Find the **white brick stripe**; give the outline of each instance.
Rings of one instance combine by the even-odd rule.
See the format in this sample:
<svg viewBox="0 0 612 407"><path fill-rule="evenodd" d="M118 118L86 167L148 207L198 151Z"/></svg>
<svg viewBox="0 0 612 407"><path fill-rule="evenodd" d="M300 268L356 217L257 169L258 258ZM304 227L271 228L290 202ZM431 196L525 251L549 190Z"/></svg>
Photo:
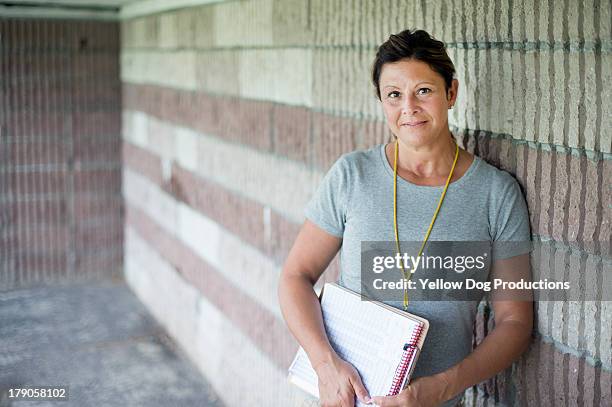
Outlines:
<svg viewBox="0 0 612 407"><path fill-rule="evenodd" d="M121 77L122 81L140 84L154 84L187 90L195 90L197 87L196 72L196 51L174 50L161 52L157 51L131 50L127 51L123 50L120 55L121 67Z"/></svg>
<svg viewBox="0 0 612 407"><path fill-rule="evenodd" d="M267 257L226 230L215 222L188 206L175 200L146 178L126 168L123 174L124 195L128 203L139 209L158 222L165 232L174 237L190 248L234 285L246 293L279 319L282 319L276 292L280 269Z"/></svg>
<svg viewBox="0 0 612 407"><path fill-rule="evenodd" d="M242 406L247 399L250 405L259 406L279 405L286 406L299 406L308 404L308 396L286 381L286 372L279 369L259 350L257 346L225 317L223 313L181 278L135 231L128 227L126 233L126 253L128 257L126 264L126 278L131 288L175 338L208 380L227 406ZM169 291L173 296L166 296Z"/></svg>
<svg viewBox="0 0 612 407"><path fill-rule="evenodd" d="M214 59L219 57L218 51L123 49L121 53L121 81L137 84L151 84L186 90L200 90L253 99L270 101L292 105L312 107L313 103L313 50L289 48L288 49L256 49L236 51L234 56L238 69L229 66L224 72L215 72L228 84L211 83L206 77L214 72L197 68L201 66L215 66ZM239 83L237 96L233 82ZM232 73L236 77L227 76L227 73Z"/></svg>
<svg viewBox="0 0 612 407"><path fill-rule="evenodd" d="M125 269L126 282L161 324L177 341L184 348L188 350L196 340L196 333L194 321L198 294L197 290L182 279L165 260L128 226L125 235L125 252L126 256Z"/></svg>
<svg viewBox="0 0 612 407"><path fill-rule="evenodd" d="M304 221L303 210L324 175L322 172L306 168L303 164L237 144L228 142L184 128L163 122L142 112L124 112L124 139L148 151L164 158L174 160L183 167L196 172L199 176L222 185L229 190L277 211L295 223L300 223ZM152 138L165 139L162 149L159 143L150 142Z"/></svg>

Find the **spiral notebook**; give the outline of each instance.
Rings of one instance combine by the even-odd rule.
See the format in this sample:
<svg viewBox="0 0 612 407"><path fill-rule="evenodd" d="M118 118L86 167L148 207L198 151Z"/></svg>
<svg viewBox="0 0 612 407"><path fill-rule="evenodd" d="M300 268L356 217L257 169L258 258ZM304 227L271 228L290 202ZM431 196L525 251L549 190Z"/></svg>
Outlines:
<svg viewBox="0 0 612 407"><path fill-rule="evenodd" d="M429 327L428 321L422 318L400 310L378 301L363 301L360 295L334 283L326 283L323 289L320 299L325 328L331 344L339 356L350 363L357 369L366 388L371 396L384 396L397 394L408 384ZM289 369L288 377L290 381L315 397L319 397L317 376L304 350L300 347ZM357 402L356 406L365 406L365 404Z"/></svg>

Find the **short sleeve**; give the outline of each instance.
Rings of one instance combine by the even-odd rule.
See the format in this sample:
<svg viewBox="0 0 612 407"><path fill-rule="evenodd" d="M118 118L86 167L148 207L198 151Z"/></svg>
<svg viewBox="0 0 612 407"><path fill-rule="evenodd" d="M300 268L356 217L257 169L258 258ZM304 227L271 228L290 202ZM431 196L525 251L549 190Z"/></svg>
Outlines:
<svg viewBox="0 0 612 407"><path fill-rule="evenodd" d="M337 237L342 237L344 233L344 229L346 221L346 214L348 187L348 166L344 156L337 160L325 176L307 205L304 212L305 217L327 232Z"/></svg>
<svg viewBox="0 0 612 407"><path fill-rule="evenodd" d="M503 192L502 197L498 206L496 220L493 226L493 248L492 259L496 260L508 258L531 252L532 248L530 233L529 217L525 200L517 181L509 176L510 180Z"/></svg>

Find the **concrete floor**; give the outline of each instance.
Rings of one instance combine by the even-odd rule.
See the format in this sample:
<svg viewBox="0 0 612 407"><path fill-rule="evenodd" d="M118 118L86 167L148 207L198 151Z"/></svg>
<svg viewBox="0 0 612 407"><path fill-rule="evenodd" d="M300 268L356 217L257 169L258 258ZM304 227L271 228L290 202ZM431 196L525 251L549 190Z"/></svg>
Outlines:
<svg viewBox="0 0 612 407"><path fill-rule="evenodd" d="M179 350L124 283L103 282L68 284L0 292L0 406L221 406L222 404L202 376ZM8 401L6 392L7 386L28 386L69 385L69 400L65 402Z"/></svg>

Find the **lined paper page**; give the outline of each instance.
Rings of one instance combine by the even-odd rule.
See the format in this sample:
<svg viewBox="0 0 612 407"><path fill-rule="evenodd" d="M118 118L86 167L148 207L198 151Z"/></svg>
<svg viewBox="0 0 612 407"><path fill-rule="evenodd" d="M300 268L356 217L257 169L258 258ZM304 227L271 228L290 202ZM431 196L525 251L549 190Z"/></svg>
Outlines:
<svg viewBox="0 0 612 407"><path fill-rule="evenodd" d="M420 322L385 308L373 302L362 301L359 295L350 292L334 284L326 284L321 302L324 322L327 334L333 347L340 357L352 364L358 371L366 388L371 396L386 395L391 387L394 375L402 356L404 344L409 343L414 330L418 328ZM290 368L290 379L293 374L306 382L317 384L317 378L304 351L301 348Z"/></svg>

